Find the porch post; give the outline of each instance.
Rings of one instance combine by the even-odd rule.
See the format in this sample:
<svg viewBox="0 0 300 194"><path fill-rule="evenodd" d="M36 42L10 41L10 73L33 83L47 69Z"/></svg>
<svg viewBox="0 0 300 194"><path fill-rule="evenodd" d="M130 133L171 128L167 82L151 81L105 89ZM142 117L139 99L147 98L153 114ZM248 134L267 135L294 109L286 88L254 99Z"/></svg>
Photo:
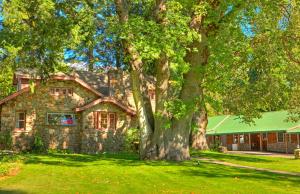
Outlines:
<svg viewBox="0 0 300 194"><path fill-rule="evenodd" d="M300 146L300 137L299 139L300 134L297 134L297 145Z"/></svg>
<svg viewBox="0 0 300 194"><path fill-rule="evenodd" d="M288 139L288 135L289 134L285 133L285 137L286 147L286 155L288 152L288 141L289 137Z"/></svg>
<svg viewBox="0 0 300 194"><path fill-rule="evenodd" d="M260 151L263 151L262 142L262 133L259 134L260 138Z"/></svg>
<svg viewBox="0 0 300 194"><path fill-rule="evenodd" d="M252 151L251 138L251 134L249 132L248 136L249 134L249 142L248 142L250 146L250 151Z"/></svg>

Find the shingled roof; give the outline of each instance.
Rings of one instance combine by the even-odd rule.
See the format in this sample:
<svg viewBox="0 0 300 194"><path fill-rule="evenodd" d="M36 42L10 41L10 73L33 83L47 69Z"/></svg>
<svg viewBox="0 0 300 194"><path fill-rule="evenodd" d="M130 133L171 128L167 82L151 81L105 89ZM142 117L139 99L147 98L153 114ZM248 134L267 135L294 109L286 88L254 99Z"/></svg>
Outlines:
<svg viewBox="0 0 300 194"><path fill-rule="evenodd" d="M69 76L73 77L78 78L86 83L94 89L96 90L105 96L109 96L109 88L107 78L107 74L104 73L92 72L81 70L75 70L69 73L55 73L55 76ZM37 73L35 70L23 69L18 69L15 73L14 80L14 84L17 84L17 78L21 78L30 79L34 78L35 79L40 79L39 75Z"/></svg>

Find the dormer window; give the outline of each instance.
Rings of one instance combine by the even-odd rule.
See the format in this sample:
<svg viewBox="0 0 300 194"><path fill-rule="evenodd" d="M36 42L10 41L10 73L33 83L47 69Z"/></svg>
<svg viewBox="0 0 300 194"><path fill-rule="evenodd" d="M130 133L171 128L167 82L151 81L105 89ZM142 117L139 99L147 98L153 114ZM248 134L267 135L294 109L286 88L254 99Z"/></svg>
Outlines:
<svg viewBox="0 0 300 194"><path fill-rule="evenodd" d="M73 89L71 88L51 88L50 90L50 94L56 96L73 96Z"/></svg>

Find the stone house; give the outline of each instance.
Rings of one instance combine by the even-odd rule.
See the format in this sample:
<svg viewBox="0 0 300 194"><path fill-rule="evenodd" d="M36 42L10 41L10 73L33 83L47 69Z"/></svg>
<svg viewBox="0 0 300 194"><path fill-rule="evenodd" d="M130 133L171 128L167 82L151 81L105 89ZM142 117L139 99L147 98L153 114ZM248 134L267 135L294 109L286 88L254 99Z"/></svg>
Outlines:
<svg viewBox="0 0 300 194"><path fill-rule="evenodd" d="M288 121L288 111L278 111L276 112L271 112L263 113L261 118L257 119L254 119L254 124L247 124L242 121L239 117L229 115L210 117L209 122L207 129L207 140L209 145L211 146L216 143L218 143L225 147L229 150L252 151L265 151L289 153L293 153L294 151L300 143L300 122L296 123Z"/></svg>
<svg viewBox="0 0 300 194"><path fill-rule="evenodd" d="M48 149L67 149L75 152L90 153L94 153L106 151L115 152L122 150L124 147L124 136L127 129L138 127L130 83L128 77L122 73L115 70L110 71L106 73L95 73L83 71L79 71L68 74L57 73L45 81L34 75L29 71L23 70L15 72L14 79L14 85L18 88L16 92L0 101L0 128L1 134L8 131L12 133L13 148L16 150L24 150L29 149L32 144L35 135L39 135ZM31 87L32 84L28 84L33 80L36 87ZM152 92L151 88L149 83L149 91Z"/></svg>

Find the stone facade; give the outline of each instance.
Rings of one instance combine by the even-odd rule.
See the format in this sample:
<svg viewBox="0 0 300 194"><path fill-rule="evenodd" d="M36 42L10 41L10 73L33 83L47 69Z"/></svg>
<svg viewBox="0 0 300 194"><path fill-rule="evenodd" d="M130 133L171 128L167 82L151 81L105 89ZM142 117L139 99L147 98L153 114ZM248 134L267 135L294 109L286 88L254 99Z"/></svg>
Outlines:
<svg viewBox="0 0 300 194"><path fill-rule="evenodd" d="M82 152L87 153L96 153L104 151L117 152L123 150L124 146L124 137L126 130L132 127L137 127L137 123L135 118L127 114L115 106L111 106L110 104L105 103L103 104L99 104L89 109L82 112L83 121L82 124L82 143L81 148ZM100 111L116 113L117 117L116 122L116 130L101 130L95 129L95 123L94 112L100 112Z"/></svg>
<svg viewBox="0 0 300 194"><path fill-rule="evenodd" d="M67 81L61 80L50 80L45 83L38 84L35 88L33 92L25 92L13 99L6 102L0 106L1 109L0 114L1 131L8 130L12 132L13 146L15 150L22 150L29 149L32 144L34 135L37 134L42 137L43 141L47 148L52 149L67 149L76 152L82 152L112 151L121 149L123 141L122 136L126 130L132 125L132 118L114 104L100 104L94 107L90 110L78 113L75 112L75 108L85 105L99 98L99 96L76 82L71 80ZM107 111L111 110L117 113L118 120L116 131L101 131L93 129L93 120L91 112L95 110ZM47 124L47 113L64 113L75 114L76 122L75 126L56 126ZM20 130L16 129L16 116L18 112L26 112L26 126L25 130ZM72 95L62 95L56 96L50 93L51 88L70 88L74 91Z"/></svg>

